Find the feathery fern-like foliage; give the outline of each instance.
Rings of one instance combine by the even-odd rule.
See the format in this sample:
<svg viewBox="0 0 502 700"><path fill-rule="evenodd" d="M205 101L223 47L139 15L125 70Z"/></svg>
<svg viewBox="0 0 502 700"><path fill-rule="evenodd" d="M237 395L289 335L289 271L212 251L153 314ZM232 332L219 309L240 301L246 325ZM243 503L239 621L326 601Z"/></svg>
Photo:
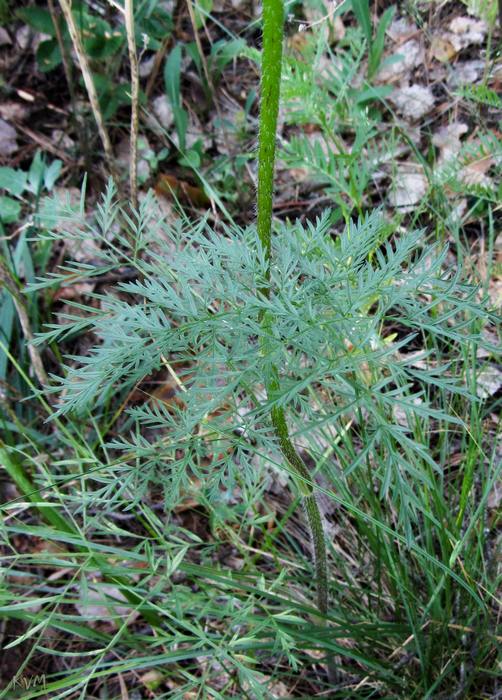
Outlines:
<svg viewBox="0 0 502 700"><path fill-rule="evenodd" d="M98 342L86 356L72 359L54 390L61 392L58 414L100 406L112 396L122 395L167 364L184 390L177 406L154 399L131 409L130 433L114 440L110 446L123 451L135 484L153 479L162 482L172 504L192 476L202 477L210 495L217 497L222 482L228 484L236 473L257 482L249 454L259 455L262 463L274 454L274 439L269 427L269 413L274 406L286 407L293 427L315 434L322 426L341 433L348 421L363 422L371 443L361 447L374 453L381 465L375 472L382 498L392 497L409 534L418 512L413 485L430 480L430 472L416 467L417 456L434 471L435 464L413 433L414 422L437 420L459 423L458 418L447 414L435 397L445 393L469 395L464 382L437 361L436 350L445 343L461 346L476 339L476 321L485 313L476 300L477 289L461 284L458 273L447 269L446 252L421 244L421 231L393 239L391 228L378 211L349 225L340 234L332 230L329 213L308 224L283 224L274 236L271 276L267 278L267 262L254 227L214 232L204 220L195 225L159 221L153 196L128 220L130 231L116 235L111 245L105 234L119 210L111 184L101 203L93 236L102 243L101 254L104 269L132 267L138 272L137 280L118 283L115 294L95 295L83 321L81 305L74 304L80 314L40 336L38 342L50 341L91 328ZM93 277L95 269L71 265L56 279L39 280L37 288L63 282L68 276ZM262 386L272 366L279 370L281 391L267 401ZM275 321L272 329L260 326L261 314L270 310ZM428 349L417 353L415 340L419 334L428 336ZM88 226L76 231L71 235L89 237ZM268 354L260 352L264 332ZM268 298L257 291L269 288Z"/></svg>

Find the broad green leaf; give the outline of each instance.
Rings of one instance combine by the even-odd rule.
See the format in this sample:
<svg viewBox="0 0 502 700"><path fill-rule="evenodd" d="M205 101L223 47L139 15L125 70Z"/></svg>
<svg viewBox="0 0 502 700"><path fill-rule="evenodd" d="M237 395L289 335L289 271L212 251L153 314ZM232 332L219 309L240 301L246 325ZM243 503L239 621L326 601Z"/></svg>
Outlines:
<svg viewBox="0 0 502 700"><path fill-rule="evenodd" d="M29 189L33 194L38 195L42 189L43 177L44 179L45 164L43 156L40 150L37 150L30 167L28 174L28 185Z"/></svg>
<svg viewBox="0 0 502 700"><path fill-rule="evenodd" d="M119 83L110 79L106 74L94 73L93 77L98 96L100 106L102 110L104 119L107 120L113 117L120 106L130 104L130 87L128 83Z"/></svg>
<svg viewBox="0 0 502 700"><path fill-rule="evenodd" d="M200 29L204 24L206 20L208 14L212 12L213 6L213 0L197 0L194 4L194 10L196 22L197 29Z"/></svg>
<svg viewBox="0 0 502 700"><path fill-rule="evenodd" d="M44 41L39 44L36 55L38 67L43 72L48 72L60 65L62 60L60 48L57 39L49 39L51 40Z"/></svg>
<svg viewBox="0 0 502 700"><path fill-rule="evenodd" d="M390 85L385 85L381 86L375 87L370 87L360 92L358 92L354 102L357 104L363 104L363 103L375 100L383 99L392 93L394 88Z"/></svg>
<svg viewBox="0 0 502 700"><path fill-rule="evenodd" d="M32 28L44 34L54 37L56 36L54 25L49 10L36 6L22 8L16 11L17 16Z"/></svg>
<svg viewBox="0 0 502 700"><path fill-rule="evenodd" d="M370 78L376 73L379 67L383 53L385 40L385 33L391 22L395 13L395 7L391 5L384 13L379 21L374 41L372 42L369 54L369 64L368 73Z"/></svg>
<svg viewBox="0 0 502 700"><path fill-rule="evenodd" d="M63 164L61 160L55 160L45 169L44 176L44 186L46 190L51 191L60 174Z"/></svg>
<svg viewBox="0 0 502 700"><path fill-rule="evenodd" d="M96 59L104 59L113 56L120 48L123 44L125 38L122 30L113 28L103 19L94 16L84 15L85 19L83 23L84 27L84 48L89 57Z"/></svg>
<svg viewBox="0 0 502 700"><path fill-rule="evenodd" d="M171 34L173 29L173 23L171 14L165 11L166 10L158 5L150 16L136 18L136 37L137 45L141 46L143 42L142 34L146 34L149 38L148 49L153 50L161 46L163 40Z"/></svg>
<svg viewBox="0 0 502 700"><path fill-rule="evenodd" d="M369 0L352 0L352 7L358 21L363 31L368 44L371 44L372 38L372 27L370 13Z"/></svg>
<svg viewBox="0 0 502 700"><path fill-rule="evenodd" d="M166 59L164 70L164 81L167 95L173 108L174 118L180 150L184 150L185 146L185 139L188 122L188 115L182 106L180 89L181 71L182 48L181 44L177 44Z"/></svg>
<svg viewBox="0 0 502 700"><path fill-rule="evenodd" d="M7 167L0 167L0 189L4 189L14 196L20 196L26 187L27 179L27 175L24 171Z"/></svg>
<svg viewBox="0 0 502 700"><path fill-rule="evenodd" d="M15 315L15 308L10 294L5 290L0 290L0 326L3 338L6 344L10 345ZM8 358L4 352L0 351L0 382L5 383L7 374ZM12 430L4 420L4 430L7 429Z"/></svg>
<svg viewBox="0 0 502 700"><path fill-rule="evenodd" d="M220 74L226 65L236 58L242 55L245 48L245 42L241 39L234 39L229 41L225 40L218 41L212 46L210 58L211 64Z"/></svg>
<svg viewBox="0 0 502 700"><path fill-rule="evenodd" d="M0 196L0 220L4 223L13 223L19 220L20 215L21 211L21 204L19 201L6 196Z"/></svg>

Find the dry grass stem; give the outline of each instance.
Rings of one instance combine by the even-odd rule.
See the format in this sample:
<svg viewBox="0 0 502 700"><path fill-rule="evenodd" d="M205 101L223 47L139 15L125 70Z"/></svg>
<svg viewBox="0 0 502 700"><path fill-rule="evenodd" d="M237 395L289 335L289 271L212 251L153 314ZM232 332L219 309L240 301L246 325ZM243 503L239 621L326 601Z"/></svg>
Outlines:
<svg viewBox="0 0 502 700"><path fill-rule="evenodd" d="M131 78L131 124L130 147L130 187L131 203L134 210L137 206L138 200L137 175L137 150L139 122L138 104L139 102L139 74L134 25L134 21L133 0L125 0L125 23L130 64Z"/></svg>
<svg viewBox="0 0 502 700"><path fill-rule="evenodd" d="M65 17L72 42L77 56L93 113L98 129L108 167L113 178L117 183L117 175L115 166L112 145L104 121L100 107L97 93L92 76L89 65L77 27L71 9L71 4L66 0L59 0L61 8Z"/></svg>

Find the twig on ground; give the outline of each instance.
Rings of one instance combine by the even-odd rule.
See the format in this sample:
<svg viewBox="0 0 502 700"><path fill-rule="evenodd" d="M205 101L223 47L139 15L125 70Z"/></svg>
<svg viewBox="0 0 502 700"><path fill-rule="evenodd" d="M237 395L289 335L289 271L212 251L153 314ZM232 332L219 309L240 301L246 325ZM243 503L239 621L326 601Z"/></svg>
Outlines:
<svg viewBox="0 0 502 700"><path fill-rule="evenodd" d="M64 151L54 145L51 140L42 134L37 133L28 127L20 124L16 124L16 129L20 131L30 138L34 142L40 146L43 150L51 153L64 162L69 166L75 166L78 162L70 156Z"/></svg>

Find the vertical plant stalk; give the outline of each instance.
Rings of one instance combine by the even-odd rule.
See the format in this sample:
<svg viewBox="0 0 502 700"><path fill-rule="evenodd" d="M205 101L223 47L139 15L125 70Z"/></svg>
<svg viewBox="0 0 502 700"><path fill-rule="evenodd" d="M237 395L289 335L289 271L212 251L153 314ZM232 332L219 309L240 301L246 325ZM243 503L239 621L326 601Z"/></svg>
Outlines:
<svg viewBox="0 0 502 700"><path fill-rule="evenodd" d="M266 298L270 297L271 263L272 215L276 135L279 107L282 49L284 30L284 17L283 0L263 0L263 44L261 78L261 97L258 160L257 226L260 241L264 249L267 262L267 283L260 291ZM275 406L271 411L271 421L277 437L282 454L297 478L297 482L302 496L313 544L318 610L325 617L328 608L327 562L325 539L321 516L315 495L311 476L304 462L296 450L290 438L284 408ZM272 364L265 381L268 400L273 400L280 391L279 372ZM262 351L264 355L268 355L268 338L272 336L274 319L270 313L266 311L261 318L261 325L264 332Z"/></svg>
<svg viewBox="0 0 502 700"><path fill-rule="evenodd" d="M137 162L139 118L138 106L139 104L139 74L137 53L134 26L133 0L125 0L124 13L131 74L131 123L130 146L130 192L132 207L136 210L138 202L137 167Z"/></svg>
<svg viewBox="0 0 502 700"><path fill-rule="evenodd" d="M197 26L196 18L193 6L193 0L186 0L188 11L197 48L203 69L205 79L210 90L211 90L213 103L216 110L220 125L220 130L224 143L228 150L230 150L228 147L226 133L224 125L224 121L217 96L215 85L208 67L207 59L204 53Z"/></svg>
<svg viewBox="0 0 502 700"><path fill-rule="evenodd" d="M71 2L68 0L59 0L60 5L66 21L70 35L79 63L91 106L103 147L106 161L110 172L114 180L117 182L116 171L111 142L104 121L99 104L97 93L82 42L71 9Z"/></svg>
<svg viewBox="0 0 502 700"><path fill-rule="evenodd" d="M208 67L207 61L203 49L197 27L197 23L195 14L192 3L192 0L186 0L187 9L189 14L193 32L197 48L206 80L213 93L213 97L216 98L216 93L214 86Z"/></svg>
<svg viewBox="0 0 502 700"><path fill-rule="evenodd" d="M48 8L50 13L61 55L64 72L69 91L72 113L72 118L79 143L80 152L84 154L86 161L86 167L88 162L88 152L84 125L80 117L73 80L72 67L62 33L60 24L53 0L48 0Z"/></svg>
<svg viewBox="0 0 502 700"><path fill-rule="evenodd" d="M167 52L173 42L172 35L168 34L162 41L162 43L155 56L153 67L149 77L144 91L147 98L150 98L152 92L157 82L158 74Z"/></svg>
<svg viewBox="0 0 502 700"><path fill-rule="evenodd" d="M27 343L27 347L34 373L42 387L49 386L49 380L37 347L33 343L33 334L31 328L31 324L24 300L14 278L13 277L6 262L0 256L0 289L3 285L11 296L16 310L23 334Z"/></svg>

